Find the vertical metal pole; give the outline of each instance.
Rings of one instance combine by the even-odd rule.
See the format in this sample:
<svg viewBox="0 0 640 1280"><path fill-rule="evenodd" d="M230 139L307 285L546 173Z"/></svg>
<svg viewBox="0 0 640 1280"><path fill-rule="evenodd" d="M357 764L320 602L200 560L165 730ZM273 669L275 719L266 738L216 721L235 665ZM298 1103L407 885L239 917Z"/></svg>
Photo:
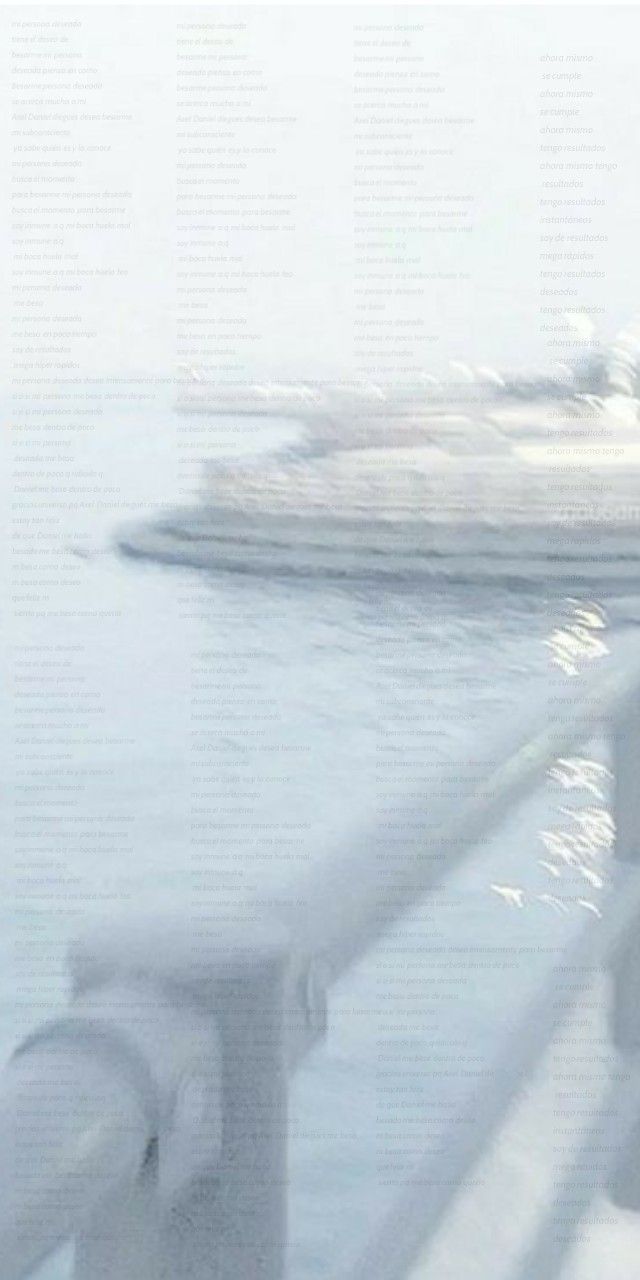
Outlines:
<svg viewBox="0 0 640 1280"><path fill-rule="evenodd" d="M640 864L640 695L636 694L615 726L613 737L614 811L616 827L616 858L623 864ZM633 1054L640 1046L640 920L618 950L613 961L614 983L613 991L612 1032L615 1045L624 1054Z"/></svg>
<svg viewBox="0 0 640 1280"><path fill-rule="evenodd" d="M135 1275L141 1280L158 1280L160 1259L159 1206L157 1191L157 1178L153 1160L148 1158L135 1186L118 1188L94 1213L76 1238L74 1275L80 1280L88 1280L89 1275L96 1280L132 1280Z"/></svg>
<svg viewBox="0 0 640 1280"><path fill-rule="evenodd" d="M616 722L613 738L613 762L615 797L614 810L616 829L616 856L620 863L630 865L640 863L640 694L636 693L630 700L629 706ZM638 920L616 951L611 963L612 987L611 1030L614 1045L629 1063L640 1048L640 922ZM611 1178L610 1193L615 1203L622 1207L640 1211L640 1123L632 1133Z"/></svg>
<svg viewBox="0 0 640 1280"><path fill-rule="evenodd" d="M150 1146L134 1197L114 1196L87 1225L76 1245L76 1280L251 1280L283 1280L285 1272L286 1226L287 1062L284 1012L289 968L288 947L282 933L250 926L245 937L212 923L210 929L184 919L170 924L143 921L93 940L76 954L76 977L82 989L125 973L157 984L166 997L215 1025L221 1051L217 1097L206 1079L206 1063L186 1061L170 1113L160 1122L157 1143ZM216 1127L215 1106L221 1107L221 1139L217 1149L208 1144L208 1130Z"/></svg>
<svg viewBox="0 0 640 1280"><path fill-rule="evenodd" d="M159 1274L163 1280L239 1280L282 1280L285 1270L287 1188L286 1183L286 1069L283 1034L284 955L269 947L258 947L253 951L229 955L229 970L218 986L217 1017L222 1047L222 1148L218 1167L186 1186L169 1207L163 1230L163 1255Z"/></svg>

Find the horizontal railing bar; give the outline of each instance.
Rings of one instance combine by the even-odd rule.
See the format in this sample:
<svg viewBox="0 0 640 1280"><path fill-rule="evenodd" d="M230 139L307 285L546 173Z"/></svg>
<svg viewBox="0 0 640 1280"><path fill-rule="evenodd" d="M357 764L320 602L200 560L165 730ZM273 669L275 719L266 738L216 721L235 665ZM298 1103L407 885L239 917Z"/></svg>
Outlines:
<svg viewBox="0 0 640 1280"><path fill-rule="evenodd" d="M468 1174L483 1154L524 1081L540 1059L599 968L640 912L640 871L616 869L614 887L601 920L589 922L562 955L544 985L543 991L525 1008L496 1064L463 1113L455 1113L449 1136L453 1153L444 1181L441 1159L436 1169L430 1157L419 1163L411 1184L403 1189L382 1219L356 1267L349 1267L337 1280L403 1280L428 1238L434 1233ZM541 1270L535 1280L547 1274ZM446 1143L446 1129L441 1136Z"/></svg>
<svg viewBox="0 0 640 1280"><path fill-rule="evenodd" d="M535 1237L522 1259L511 1272L511 1280L553 1280L560 1275L567 1255L575 1243L576 1231L596 1193L604 1188L620 1157L620 1150L640 1113L640 1080L635 1069L628 1078L611 1086L585 1138L566 1173L551 1210L547 1212L536 1230ZM554 1217L562 1214L563 1235L554 1234ZM604 1122L600 1119L605 1112L611 1112Z"/></svg>
<svg viewBox="0 0 640 1280"><path fill-rule="evenodd" d="M554 708L557 719L550 725L538 716L505 747L495 742L477 754L478 779L459 783L454 799L430 801L428 794L420 807L407 807L380 833L374 828L354 845L323 858L284 886L271 913L284 922L303 950L323 957L326 983L331 984L368 951L417 900L440 885L496 827L508 812L541 782L545 772L558 758L583 745L600 727L616 718L640 684L640 665L637 660L637 641L634 635L633 660L623 669L585 683L576 681L574 702L560 701ZM393 845L394 884L390 883L384 840ZM416 848L415 832L419 837L419 852Z"/></svg>

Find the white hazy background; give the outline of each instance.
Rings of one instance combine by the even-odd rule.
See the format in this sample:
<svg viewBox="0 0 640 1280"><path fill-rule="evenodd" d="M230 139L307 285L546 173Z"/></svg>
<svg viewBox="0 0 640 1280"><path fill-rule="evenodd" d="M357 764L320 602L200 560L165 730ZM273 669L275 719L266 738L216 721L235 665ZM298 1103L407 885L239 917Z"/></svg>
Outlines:
<svg viewBox="0 0 640 1280"><path fill-rule="evenodd" d="M297 123L269 133L270 154L254 160L241 189L288 198L291 232L220 231L248 277L247 292L220 302L221 313L243 317L256 337L234 354L240 379L353 378L363 337L353 210L357 188L353 48L355 25L417 25L412 47L443 86L430 111L472 121L426 137L454 154L429 160L419 190L469 199L472 231L435 235L409 231L401 194L397 241L418 272L456 273L456 281L418 281L412 299L398 298L389 312L410 329L411 360L427 376L448 377L452 360L518 370L546 369L567 352L551 346L541 318L540 58L570 54L591 57L580 120L605 149L585 183L592 207L596 278L577 284L571 310L595 310L596 335L608 341L638 308L639 14L629 8L245 7L3 7L0 58L4 322L0 328L2 370L5 648L8 714L4 756L8 858L1 871L0 1041L7 1055L24 1031L65 1005L65 943L93 908L171 900L203 902L234 874L240 889L258 884L266 832L279 848L315 857L363 829L378 798L407 788L407 759L422 794L473 760L478 740L535 707L542 713L567 686L545 643L571 617L562 593L400 590L213 578L126 564L112 554L110 540L120 519L181 501L198 483L202 458L221 446L215 424L187 439L171 406L181 378L179 241L188 237L178 220L176 23L211 21L247 24L242 42L261 74L252 110L295 117ZM118 269L120 275L86 276L77 309L90 336L77 342L81 376L117 379L117 395L102 384L98 425L59 446L71 456L42 479L48 427L28 441L14 428L43 371L36 367L17 389L15 286L22 282L10 209L17 162L10 96L28 96L40 74L11 62L15 21L81 20L74 44L92 82L90 111L132 114L132 123L88 122L76 137L109 150L83 153L82 190L123 192L131 229L121 234L65 230L70 270ZM336 996L329 1042L300 1075L292 1099L303 1141L292 1144L294 1280L324 1280L349 1259L382 1212L385 1176L377 1177L390 1120L402 1147L403 1120L377 1066L389 1000L404 997L379 954ZM533 1214L548 1203L554 1165L554 1071L562 1075L563 1049L548 1057L512 1128L435 1247L441 1280L503 1280ZM555 792L517 816L416 926L445 940L562 943L584 920L575 904L566 919L539 901L549 883L540 865L540 829L561 821ZM490 1051L516 1015L506 1004L512 979L472 965L444 1021L462 1016L471 1055ZM44 808L33 812L34 828L68 782L54 726L38 759L23 736L55 721L57 697L46 672L60 651L74 694L65 709L80 788L66 814L61 804L38 852L27 805L48 774ZM630 1280L637 1274L638 1234L634 1217L604 1209L568 1274L575 1280ZM193 794L204 781L192 708L204 685L214 692L215 792L209 862L192 840ZM596 992L579 1034L606 1039L606 994ZM245 820L237 864L227 862L223 822ZM515 912L490 891L492 882L522 889L528 909ZM616 665L620 638L614 624L606 633L604 666ZM150 399L140 405L127 379L151 378ZM54 473L62 468L80 493L66 503ZM97 834L113 816L120 824L105 855ZM416 1015L411 1034L430 1052L429 1033ZM68 1259L45 1268L47 1280L67 1276ZM307 1129L312 1123L337 1141L318 1146ZM233 446L249 453L265 444L249 434ZM608 1073L594 1058L593 1098ZM256 697L262 700L265 721L252 733ZM238 144L252 146L259 134L248 123ZM45 190L41 204L74 203ZM86 824L92 857L73 828ZM69 300L52 300L51 313L75 307ZM578 337L569 354L586 350Z"/></svg>

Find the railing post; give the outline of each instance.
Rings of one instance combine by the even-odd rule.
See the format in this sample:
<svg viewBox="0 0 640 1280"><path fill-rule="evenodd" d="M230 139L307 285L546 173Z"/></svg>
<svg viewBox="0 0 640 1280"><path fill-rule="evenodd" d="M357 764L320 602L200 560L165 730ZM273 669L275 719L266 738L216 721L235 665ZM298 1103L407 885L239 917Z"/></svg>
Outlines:
<svg viewBox="0 0 640 1280"><path fill-rule="evenodd" d="M249 925L243 935L238 929L176 917L169 920L132 921L115 929L107 926L76 948L73 967L78 991L125 979L153 983L169 1001L211 1023L220 1042L217 1089L207 1061L187 1059L168 1114L160 1118L157 1141L150 1145L133 1198L116 1194L92 1216L76 1242L76 1280L253 1280L283 1280L286 1234L286 1054L284 1010L289 951L283 931Z"/></svg>
<svg viewBox="0 0 640 1280"><path fill-rule="evenodd" d="M614 813L616 832L615 855L620 863L640 864L640 697L636 694L624 712L620 713L613 735ZM613 965L614 977L612 1024L614 1043L622 1053L631 1054L640 1048L640 921L617 950Z"/></svg>
<svg viewBox="0 0 640 1280"><path fill-rule="evenodd" d="M620 863L638 865L640 861L640 695L636 692L618 718L613 732L614 813L616 828L616 857ZM611 1028L614 1045L630 1065L640 1050L640 920L637 920L615 951L611 964L612 980ZM640 1126L636 1126L611 1179L610 1192L617 1205L640 1211L640 1170L637 1163L640 1150Z"/></svg>

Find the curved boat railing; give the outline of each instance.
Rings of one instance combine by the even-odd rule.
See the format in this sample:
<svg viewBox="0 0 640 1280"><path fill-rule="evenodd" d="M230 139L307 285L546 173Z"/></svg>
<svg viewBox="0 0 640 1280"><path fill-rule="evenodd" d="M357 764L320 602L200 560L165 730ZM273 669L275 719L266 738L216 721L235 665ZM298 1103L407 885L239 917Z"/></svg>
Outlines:
<svg viewBox="0 0 640 1280"><path fill-rule="evenodd" d="M401 1280L440 1220L535 1064L600 966L614 954L612 1037L625 1069L605 1106L607 1142L598 1115L575 1158L577 1168L592 1154L594 1171L584 1185L569 1172L535 1238L525 1247L513 1280L550 1280L558 1274L576 1228L597 1188L616 1176L618 1196L630 1203L634 1193L619 1154L640 1114L640 1085L632 1067L640 1039L640 866L640 665L636 663L587 685L557 705L551 722L530 725L505 746L496 764L495 744L478 763L481 781L462 781L455 810L435 797L418 812L404 812L392 839L398 891L390 895L387 877L367 838L296 879L274 915L242 926L216 917L130 915L95 928L72 949L73 998L68 1014L37 1029L15 1053L0 1084L0 1280L19 1280L68 1239L74 1239L76 1280L237 1280L282 1280L287 1271L287 1083L290 1072L325 1029L328 988L421 896L439 884L539 783L556 760L604 731L612 739L617 834L616 868L604 915L566 945L552 974L553 1001L548 983L534 1004L523 1004L498 1071L482 1082L473 1104L473 1125L457 1116L457 1141L446 1179L399 1188L389 1219L380 1221L357 1266L334 1280ZM413 840L398 854L398 837L409 821L431 856L420 857ZM552 1232L548 1223L561 1209L563 1232Z"/></svg>

